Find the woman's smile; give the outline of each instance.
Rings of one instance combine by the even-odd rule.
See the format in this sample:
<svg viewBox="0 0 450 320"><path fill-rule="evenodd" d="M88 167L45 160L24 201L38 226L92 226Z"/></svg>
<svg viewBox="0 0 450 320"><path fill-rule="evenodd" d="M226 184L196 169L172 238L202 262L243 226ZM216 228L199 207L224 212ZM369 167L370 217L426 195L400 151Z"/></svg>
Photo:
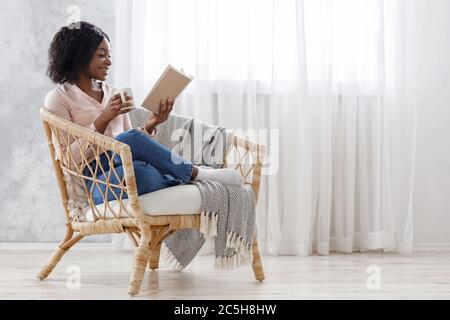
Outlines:
<svg viewBox="0 0 450 320"><path fill-rule="evenodd" d="M109 74L109 67L100 67L99 70L100 70L100 74L98 75L101 79L99 80L105 80L106 78Z"/></svg>

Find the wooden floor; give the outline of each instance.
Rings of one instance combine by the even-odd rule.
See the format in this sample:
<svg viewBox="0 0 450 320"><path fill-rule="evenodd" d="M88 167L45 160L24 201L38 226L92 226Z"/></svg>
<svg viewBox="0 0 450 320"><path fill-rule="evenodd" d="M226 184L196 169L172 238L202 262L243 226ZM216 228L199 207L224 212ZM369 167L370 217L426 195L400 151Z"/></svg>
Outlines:
<svg viewBox="0 0 450 320"><path fill-rule="evenodd" d="M44 248L19 247L11 249L0 246L0 299L446 299L450 299L450 250L432 251L420 251L408 256L378 253L336 254L326 256L295 257L291 256L262 256L267 280L261 283L254 280L251 267L244 267L231 272L213 270L213 256L198 256L187 269L180 273L169 272L162 263L160 270L146 272L141 292L138 296L131 298L126 294L132 261L132 252L105 250L98 246L88 244L80 245L66 255L47 280L41 281L35 278L36 273L47 259L51 251ZM74 270L80 270L81 287L77 289L69 289L67 284L74 275ZM372 280L377 273L378 269L380 277L380 289L368 289L368 277ZM376 279L369 283L376 286ZM375 269L367 268L375 265Z"/></svg>

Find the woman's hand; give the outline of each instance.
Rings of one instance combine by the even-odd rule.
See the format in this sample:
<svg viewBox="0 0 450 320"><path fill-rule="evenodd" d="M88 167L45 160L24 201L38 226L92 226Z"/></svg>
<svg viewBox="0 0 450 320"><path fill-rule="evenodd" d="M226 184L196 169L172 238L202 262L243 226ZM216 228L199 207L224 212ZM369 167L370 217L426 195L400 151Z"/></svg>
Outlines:
<svg viewBox="0 0 450 320"><path fill-rule="evenodd" d="M165 100L161 100L160 103L160 111L159 115L155 114L152 115L153 120L156 124L157 125L167 120L169 115L173 108L174 102L174 100L170 100L170 98L166 98Z"/></svg>
<svg viewBox="0 0 450 320"><path fill-rule="evenodd" d="M167 120L171 111L172 111L173 107L175 101L170 99L171 98L166 98L165 100L161 100L160 103L160 111L159 115L157 114L152 114L149 118L145 126L145 129L150 133L152 133L156 126L161 123Z"/></svg>
<svg viewBox="0 0 450 320"><path fill-rule="evenodd" d="M125 96L127 102L122 104L121 101L120 94L114 95L109 101L104 110L97 118L94 122L94 126L96 127L97 131L103 134L110 122L118 116L118 115L130 112L132 109L121 110L124 108L131 107L133 104L133 100L131 96L124 92Z"/></svg>
<svg viewBox="0 0 450 320"><path fill-rule="evenodd" d="M118 115L130 112L133 105L133 97L129 96L127 92L123 92L126 100L126 104L121 102L120 94L118 93L113 96L110 100L106 106L104 111L103 112L105 119L109 121L109 122L116 118ZM129 109L123 110L123 108L131 108Z"/></svg>

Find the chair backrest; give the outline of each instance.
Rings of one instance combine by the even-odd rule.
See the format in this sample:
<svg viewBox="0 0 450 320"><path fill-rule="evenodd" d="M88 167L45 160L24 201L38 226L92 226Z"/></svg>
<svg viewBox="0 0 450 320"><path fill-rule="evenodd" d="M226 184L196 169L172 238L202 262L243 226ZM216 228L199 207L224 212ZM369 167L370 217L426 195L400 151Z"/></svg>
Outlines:
<svg viewBox="0 0 450 320"><path fill-rule="evenodd" d="M59 117L42 107L40 113L47 139L62 199L63 204L68 222L72 222L77 219L76 212L90 210L95 221L110 218L117 218L138 217L141 213L139 205L130 148L128 145ZM85 175L84 168L94 159L99 159L103 153L107 157L111 170L104 168L101 162L97 160L94 169L88 166L89 174ZM120 177L116 171L112 162L114 157L120 157L124 170L124 176ZM94 188L98 188L103 199L103 204L96 206L93 195ZM95 177L101 172L105 178L104 181ZM92 181L92 186L88 187L87 180ZM110 195L114 196L109 200Z"/></svg>
<svg viewBox="0 0 450 320"><path fill-rule="evenodd" d="M265 145L259 144L247 138L232 134L231 141L227 149L225 160L225 167L233 168L239 171L244 178L245 184L250 185L255 194L255 200L258 201L261 179L261 175L265 154Z"/></svg>

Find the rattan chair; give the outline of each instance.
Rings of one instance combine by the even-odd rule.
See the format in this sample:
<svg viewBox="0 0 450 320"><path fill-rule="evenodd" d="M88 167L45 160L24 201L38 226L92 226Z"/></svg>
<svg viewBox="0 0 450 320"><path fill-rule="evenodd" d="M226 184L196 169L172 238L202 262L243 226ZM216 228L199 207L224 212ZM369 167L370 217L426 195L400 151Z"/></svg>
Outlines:
<svg viewBox="0 0 450 320"><path fill-rule="evenodd" d="M143 212L137 191L130 147L123 143L68 121L57 116L42 107L40 113L45 132L66 218L66 235L37 276L42 280L48 277L62 257L68 250L85 236L99 234L126 233L135 246L134 265L130 280L128 292L132 295L138 294L147 265L154 270L159 267L159 261L161 242L169 235L177 229L190 228L200 228L200 211L196 214L184 214L180 212L166 213L162 215ZM250 184L257 198L260 185L260 177L265 147L249 140L232 134L232 142L226 152L225 166L232 166L239 170L243 176L246 184ZM113 155L109 158L112 162L112 156L120 156L124 169L124 179L118 179L119 184L110 182L112 174L119 178L113 168L104 182L83 175L83 166L89 162L88 157L97 157L109 150ZM90 221L81 221L74 216L73 211L74 202L71 198L69 182L70 178L81 184L84 194L87 199L92 217ZM108 190L120 190L114 201L108 201L108 196L104 197L104 204L95 206L92 195L92 187L89 191L84 179L92 179L93 185L102 184ZM264 274L255 234L252 248L253 260L252 265L255 278L261 282L264 278ZM74 146L81 151L82 163L77 164L73 156L71 148L66 146ZM99 161L94 173L101 171L105 172ZM124 194L128 194L128 199L124 198Z"/></svg>

